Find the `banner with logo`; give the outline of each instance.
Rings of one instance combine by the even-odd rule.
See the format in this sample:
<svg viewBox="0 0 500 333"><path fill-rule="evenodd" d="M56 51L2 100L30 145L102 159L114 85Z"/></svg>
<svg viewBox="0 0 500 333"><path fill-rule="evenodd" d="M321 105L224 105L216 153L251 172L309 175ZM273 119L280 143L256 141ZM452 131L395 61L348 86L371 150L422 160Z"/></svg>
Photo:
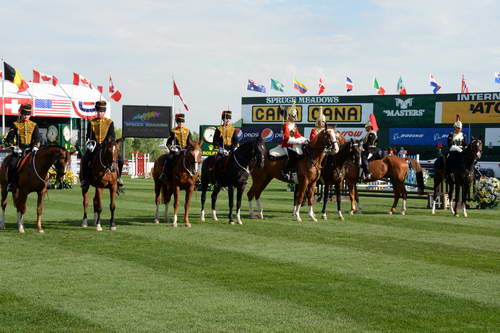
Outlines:
<svg viewBox="0 0 500 333"><path fill-rule="evenodd" d="M460 115L461 120L464 124L469 123L500 123L500 92L497 97L496 94L469 94L472 95L481 95L466 101L442 102L437 105L436 123L454 123L456 120L456 114ZM476 98L480 97L484 98L490 96L498 99L487 99L479 100Z"/></svg>
<svg viewBox="0 0 500 333"><path fill-rule="evenodd" d="M390 128L389 133L389 145L394 145L426 146L436 146L438 145L447 146L447 136L454 130L451 128ZM464 127L463 132L466 137L466 142L469 138L469 129Z"/></svg>
<svg viewBox="0 0 500 333"><path fill-rule="evenodd" d="M485 139L484 144L487 146L492 146L490 147L496 146L500 146L500 128L486 128L485 131Z"/></svg>
<svg viewBox="0 0 500 333"><path fill-rule="evenodd" d="M360 127L337 127L336 130L338 132L348 141L351 139L355 140L359 140L363 139L366 135L366 131L364 128ZM304 130L304 137L309 138L311 132L314 127L305 127Z"/></svg>
<svg viewBox="0 0 500 333"><path fill-rule="evenodd" d="M207 156L216 155L218 152L213 143L213 139L216 129L219 125L200 125L199 128L200 138L204 139L201 146L203 156ZM240 128L235 128L236 134L239 142L241 142L243 138L243 134Z"/></svg>
<svg viewBox="0 0 500 333"><path fill-rule="evenodd" d="M123 136L126 137L149 138L167 138L170 134L170 127L172 116L172 110L171 106L160 106L138 105L122 105L122 120Z"/></svg>
<svg viewBox="0 0 500 333"><path fill-rule="evenodd" d="M269 126L245 126L241 127L242 137L241 141L242 143L255 140L259 137L261 137L265 143L276 143L276 144L281 142L283 137L282 131L282 127L279 125L271 125Z"/></svg>
<svg viewBox="0 0 500 333"><path fill-rule="evenodd" d="M424 95L426 96L398 95L400 96L386 96L374 97L374 111L378 124L383 127L404 126L430 126L434 124L436 98L433 96Z"/></svg>

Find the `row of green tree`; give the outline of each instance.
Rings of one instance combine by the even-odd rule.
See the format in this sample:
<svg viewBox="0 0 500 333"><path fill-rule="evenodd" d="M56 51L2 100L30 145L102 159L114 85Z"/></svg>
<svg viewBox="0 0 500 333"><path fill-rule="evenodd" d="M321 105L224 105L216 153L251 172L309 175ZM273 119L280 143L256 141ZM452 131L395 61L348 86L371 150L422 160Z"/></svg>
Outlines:
<svg viewBox="0 0 500 333"><path fill-rule="evenodd" d="M133 153L150 154L150 160L155 160L165 152L165 143L166 139L160 138L126 138L125 143L124 152L125 150L124 159L131 159ZM118 128L115 130L117 139L118 138L122 137L122 130ZM193 141L194 140L198 140L198 132L191 131Z"/></svg>

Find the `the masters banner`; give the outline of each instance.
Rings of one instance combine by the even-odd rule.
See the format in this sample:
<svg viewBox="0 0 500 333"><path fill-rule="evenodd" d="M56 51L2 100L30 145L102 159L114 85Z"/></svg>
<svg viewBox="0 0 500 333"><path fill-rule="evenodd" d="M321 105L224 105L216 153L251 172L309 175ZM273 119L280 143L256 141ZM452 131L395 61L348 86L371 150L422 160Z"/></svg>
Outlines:
<svg viewBox="0 0 500 333"><path fill-rule="evenodd" d="M399 96L386 96L374 97L374 111L378 124L384 127L406 126L410 127L421 126L429 126L434 124L434 117L436 100L434 96L424 95L415 96L407 95L401 95Z"/></svg>

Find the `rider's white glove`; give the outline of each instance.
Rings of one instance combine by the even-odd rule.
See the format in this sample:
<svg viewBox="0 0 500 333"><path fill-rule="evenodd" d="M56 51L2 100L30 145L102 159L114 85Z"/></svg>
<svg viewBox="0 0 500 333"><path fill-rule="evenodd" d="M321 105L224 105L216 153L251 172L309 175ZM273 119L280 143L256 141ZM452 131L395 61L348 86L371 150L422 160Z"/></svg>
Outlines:
<svg viewBox="0 0 500 333"><path fill-rule="evenodd" d="M90 141L86 143L86 148L91 152L93 152L96 146L96 144L94 142Z"/></svg>
<svg viewBox="0 0 500 333"><path fill-rule="evenodd" d="M36 152L40 149L39 148L35 146L33 147L32 148L32 152Z"/></svg>
<svg viewBox="0 0 500 333"><path fill-rule="evenodd" d="M219 149L219 153L223 154L221 155L227 156L228 154L228 152L225 148L221 147Z"/></svg>
<svg viewBox="0 0 500 333"><path fill-rule="evenodd" d="M170 149L171 152L175 153L179 152L179 147L175 146L171 146Z"/></svg>
<svg viewBox="0 0 500 333"><path fill-rule="evenodd" d="M452 145L452 148L451 146L450 151L456 151L461 153L463 150L462 148L456 145Z"/></svg>
<svg viewBox="0 0 500 333"><path fill-rule="evenodd" d="M22 152L22 151L19 146L14 146L13 148L13 152L17 154L23 153Z"/></svg>
<svg viewBox="0 0 500 333"><path fill-rule="evenodd" d="M296 137L290 137L288 140L288 144L302 144L306 143L307 139L304 137L294 138Z"/></svg>

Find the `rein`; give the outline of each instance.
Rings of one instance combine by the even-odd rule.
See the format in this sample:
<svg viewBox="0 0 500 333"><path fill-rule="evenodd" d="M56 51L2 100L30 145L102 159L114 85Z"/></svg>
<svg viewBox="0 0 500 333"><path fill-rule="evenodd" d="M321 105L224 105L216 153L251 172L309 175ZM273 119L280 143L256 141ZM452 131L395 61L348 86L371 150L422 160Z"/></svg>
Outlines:
<svg viewBox="0 0 500 333"><path fill-rule="evenodd" d="M190 170L186 165L186 156L187 150L183 153L182 157L183 167L189 174L192 177L199 173L196 171L196 164L199 163L195 161L194 164L195 170L193 171Z"/></svg>
<svg viewBox="0 0 500 333"><path fill-rule="evenodd" d="M37 170L36 164L35 159L36 161L36 156L38 152L37 150L33 155L32 158L32 163L33 169L35 173L39 180L43 182L45 184L49 183L48 182L47 175L48 177L48 171L47 169L47 174L44 179L40 176ZM50 168L49 169L50 171Z"/></svg>
<svg viewBox="0 0 500 333"><path fill-rule="evenodd" d="M108 143L107 143L103 146L99 147L99 152L98 157L99 155L99 161L103 169L105 169L105 172L112 172L113 164L118 163L118 160L112 160L110 166L105 165L102 160L102 151L106 149L103 148L107 148Z"/></svg>

